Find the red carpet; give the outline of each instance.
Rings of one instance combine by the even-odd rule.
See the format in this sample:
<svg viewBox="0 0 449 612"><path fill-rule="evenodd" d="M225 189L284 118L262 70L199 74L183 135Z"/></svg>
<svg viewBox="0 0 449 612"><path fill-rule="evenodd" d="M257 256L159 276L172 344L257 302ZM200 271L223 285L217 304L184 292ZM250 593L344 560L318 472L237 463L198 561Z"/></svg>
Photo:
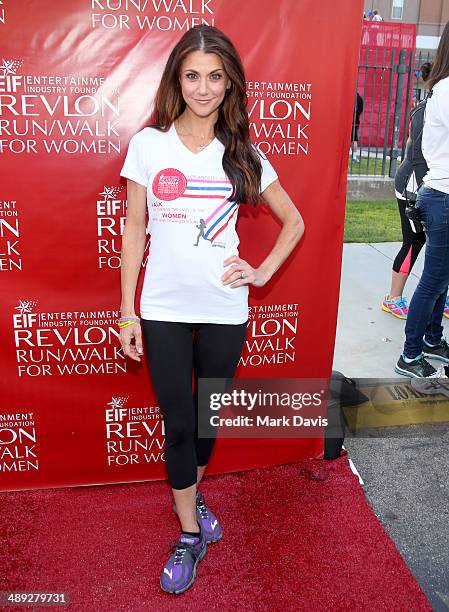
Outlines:
<svg viewBox="0 0 449 612"><path fill-rule="evenodd" d="M0 496L1 530L8 543L2 545L1 571L3 576L0 590L68 591L71 598L70 610L91 611L152 611L191 610L202 612L208 610L293 611L328 612L355 610L399 612L430 611L431 607L393 544L370 509L357 479L350 470L346 457L331 462L313 460L282 466L214 477L204 480L203 491L207 501L221 519L224 530L223 541L211 545L199 569L196 582L186 594L175 597L160 591L158 582L161 569L167 557L168 544L178 536L177 520L172 512L168 486L161 482L4 493Z"/></svg>

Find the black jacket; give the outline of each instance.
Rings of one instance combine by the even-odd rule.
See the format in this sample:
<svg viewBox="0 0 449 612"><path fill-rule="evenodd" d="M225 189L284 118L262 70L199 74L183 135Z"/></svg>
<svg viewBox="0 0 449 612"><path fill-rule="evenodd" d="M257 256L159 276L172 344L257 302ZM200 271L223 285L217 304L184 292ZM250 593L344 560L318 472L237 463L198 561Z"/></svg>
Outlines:
<svg viewBox="0 0 449 612"><path fill-rule="evenodd" d="M408 179L414 170L416 179L415 183L410 191L416 191L422 183L423 178L428 171L428 167L421 148L425 109L426 101L424 100L418 104L415 108L410 111L410 128L409 139L407 143L404 160L398 168L395 177L395 188L400 194L404 191Z"/></svg>

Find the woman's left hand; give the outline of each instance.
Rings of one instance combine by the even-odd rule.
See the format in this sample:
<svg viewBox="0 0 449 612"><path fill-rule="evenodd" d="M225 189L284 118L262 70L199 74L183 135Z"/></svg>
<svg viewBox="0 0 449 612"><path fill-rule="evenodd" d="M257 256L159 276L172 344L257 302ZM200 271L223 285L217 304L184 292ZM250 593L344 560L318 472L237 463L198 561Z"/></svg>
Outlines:
<svg viewBox="0 0 449 612"><path fill-rule="evenodd" d="M249 263L237 256L231 256L224 261L224 266L231 266L222 277L222 281L224 285L228 285L232 288L236 288L245 285L251 284L257 287L262 287L269 280L266 275L259 269L252 268Z"/></svg>

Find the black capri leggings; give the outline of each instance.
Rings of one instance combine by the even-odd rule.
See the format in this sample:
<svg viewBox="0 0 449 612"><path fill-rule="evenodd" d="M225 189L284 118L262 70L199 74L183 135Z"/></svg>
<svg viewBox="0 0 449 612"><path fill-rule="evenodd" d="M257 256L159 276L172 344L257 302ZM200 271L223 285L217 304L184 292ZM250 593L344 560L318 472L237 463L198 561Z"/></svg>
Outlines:
<svg viewBox="0 0 449 612"><path fill-rule="evenodd" d="M398 206L400 215L403 240L402 245L393 263L393 271L408 275L411 271L418 256L425 242L425 232L417 233L413 232L409 221L405 214L406 201L399 198L397 198Z"/></svg>
<svg viewBox="0 0 449 612"><path fill-rule="evenodd" d="M235 325L227 324L168 322L141 319L147 364L164 421L165 433L165 460L170 486L175 489L185 489L197 482L197 466L204 466L208 463L215 441L215 436L208 438L198 437L197 411L198 407L198 378L233 378L241 354L246 334L247 322ZM194 375L194 388L192 388L192 371Z"/></svg>

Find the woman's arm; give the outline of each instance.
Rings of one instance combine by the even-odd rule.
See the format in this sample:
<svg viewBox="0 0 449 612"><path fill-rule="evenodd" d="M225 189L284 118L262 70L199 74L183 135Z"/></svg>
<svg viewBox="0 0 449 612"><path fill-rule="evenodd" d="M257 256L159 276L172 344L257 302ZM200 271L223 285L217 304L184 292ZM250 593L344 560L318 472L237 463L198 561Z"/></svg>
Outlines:
<svg viewBox="0 0 449 612"><path fill-rule="evenodd" d="M127 179L127 213L124 231L122 239L121 260L121 317L135 316L134 302L138 276L142 262L146 239L146 187L134 181ZM120 338L124 354L139 362L143 351L140 324L136 323L121 329ZM130 343L134 337L135 344Z"/></svg>
<svg viewBox="0 0 449 612"><path fill-rule="evenodd" d="M254 269L244 260L236 256L232 256L224 261L224 266L233 265L222 277L223 284L228 285L234 288L247 284L252 284L258 287L265 285L284 262L303 235L305 227L302 217L292 201L277 179L264 190L263 195L265 201L283 225L272 250L259 267ZM241 280L241 270L245 277Z"/></svg>
<svg viewBox="0 0 449 612"><path fill-rule="evenodd" d="M410 123L410 138L412 142L411 146L412 166L415 173L417 183L416 189L421 185L422 180L428 169L425 159L422 152L422 136L423 132L425 107L422 107L413 114Z"/></svg>

